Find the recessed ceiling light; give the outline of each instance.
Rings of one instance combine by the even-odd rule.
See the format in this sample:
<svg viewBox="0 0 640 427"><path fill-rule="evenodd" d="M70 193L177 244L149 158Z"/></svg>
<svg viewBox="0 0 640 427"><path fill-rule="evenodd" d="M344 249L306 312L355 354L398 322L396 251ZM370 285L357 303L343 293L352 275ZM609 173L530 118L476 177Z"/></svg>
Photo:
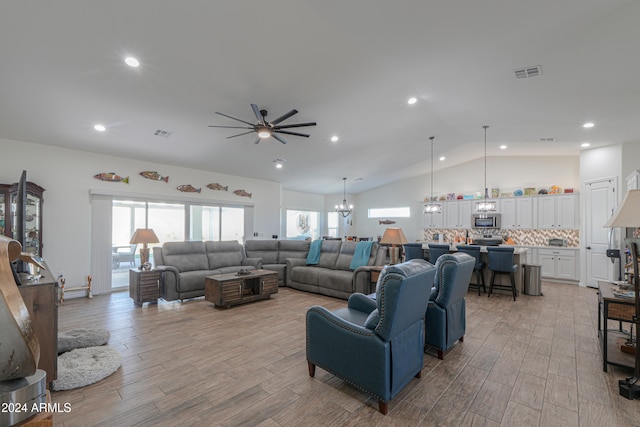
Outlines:
<svg viewBox="0 0 640 427"><path fill-rule="evenodd" d="M407 102L408 102L409 105L412 105L416 103L417 102L417 98L416 97L413 97L409 98Z"/></svg>
<svg viewBox="0 0 640 427"><path fill-rule="evenodd" d="M443 161L447 159L445 158L447 157L443 156L438 159L441 161Z"/></svg>
<svg viewBox="0 0 640 427"><path fill-rule="evenodd" d="M585 128L590 128L594 127L594 123L590 122L586 122L588 123L584 123L583 126Z"/></svg>
<svg viewBox="0 0 640 427"><path fill-rule="evenodd" d="M339 139L339 137L334 135L334 136L331 137L331 141L333 142L337 142Z"/></svg>
<svg viewBox="0 0 640 427"><path fill-rule="evenodd" d="M284 164L287 161L284 159L279 158L274 160L273 160L275 167L279 169L282 169Z"/></svg>
<svg viewBox="0 0 640 427"><path fill-rule="evenodd" d="M94 129L99 132L103 132L106 131L106 127L104 125L100 124L96 124L95 126L94 124Z"/></svg>
<svg viewBox="0 0 640 427"><path fill-rule="evenodd" d="M139 66L140 64L138 60L134 57L126 57L125 59L125 63L129 66L134 68Z"/></svg>
<svg viewBox="0 0 640 427"><path fill-rule="evenodd" d="M581 144L581 147L585 148L590 146L590 143L586 142L585 142Z"/></svg>
<svg viewBox="0 0 640 427"><path fill-rule="evenodd" d="M501 150L504 150L508 147L506 145L502 145L499 147Z"/></svg>

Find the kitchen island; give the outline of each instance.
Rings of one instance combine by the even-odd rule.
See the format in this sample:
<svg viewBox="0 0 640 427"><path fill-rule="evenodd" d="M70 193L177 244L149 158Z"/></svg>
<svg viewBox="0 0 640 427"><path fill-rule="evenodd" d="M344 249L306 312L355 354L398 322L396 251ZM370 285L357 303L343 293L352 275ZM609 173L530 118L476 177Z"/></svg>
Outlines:
<svg viewBox="0 0 640 427"><path fill-rule="evenodd" d="M518 268L514 274L515 278L516 290L519 296L523 292L524 286L524 265L528 263L527 258L529 250L527 247L508 245L498 245L502 247L514 247L514 264L518 264ZM495 278L495 284L498 285L510 286L510 280L507 275L497 274ZM480 246L481 260L482 261L488 264L487 246ZM490 283L491 271L485 266L483 273L488 291ZM428 253L429 251L428 242L423 242L422 244L423 252ZM494 293L509 293L512 291L494 288ZM450 252L457 252L457 248L455 244L450 244ZM475 281L475 273L471 279Z"/></svg>

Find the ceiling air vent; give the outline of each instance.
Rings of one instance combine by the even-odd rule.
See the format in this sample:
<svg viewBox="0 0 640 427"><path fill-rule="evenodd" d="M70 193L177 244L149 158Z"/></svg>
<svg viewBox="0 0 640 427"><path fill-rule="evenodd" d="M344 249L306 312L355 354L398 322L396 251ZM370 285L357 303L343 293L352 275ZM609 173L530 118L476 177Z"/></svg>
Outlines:
<svg viewBox="0 0 640 427"><path fill-rule="evenodd" d="M159 129L154 132L154 136L157 136L165 138L169 138L172 134L172 132Z"/></svg>
<svg viewBox="0 0 640 427"><path fill-rule="evenodd" d="M527 78L536 77L542 74L542 71L541 66L531 66L533 67L528 67L514 70L515 76L518 79L523 79Z"/></svg>
<svg viewBox="0 0 640 427"><path fill-rule="evenodd" d="M544 138L543 136L543 138L539 138L539 142L552 142L556 139L555 138L551 137Z"/></svg>

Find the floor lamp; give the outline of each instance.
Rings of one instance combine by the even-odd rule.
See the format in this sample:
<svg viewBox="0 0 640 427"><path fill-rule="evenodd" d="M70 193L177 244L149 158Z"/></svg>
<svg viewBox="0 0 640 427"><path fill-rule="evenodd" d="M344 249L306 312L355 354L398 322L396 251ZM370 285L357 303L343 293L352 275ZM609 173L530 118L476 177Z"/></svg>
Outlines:
<svg viewBox="0 0 640 427"><path fill-rule="evenodd" d="M635 343L636 347L635 356L634 373L633 377L619 380L619 393L628 399L636 399L640 398L640 362L640 349L637 347L640 342L640 281L638 263L640 239L634 238L626 238L625 242L630 251L632 260L633 270L633 280L635 304L635 312L633 316L633 323L635 326ZM629 190L625 196L621 204L603 227L640 228L640 190Z"/></svg>

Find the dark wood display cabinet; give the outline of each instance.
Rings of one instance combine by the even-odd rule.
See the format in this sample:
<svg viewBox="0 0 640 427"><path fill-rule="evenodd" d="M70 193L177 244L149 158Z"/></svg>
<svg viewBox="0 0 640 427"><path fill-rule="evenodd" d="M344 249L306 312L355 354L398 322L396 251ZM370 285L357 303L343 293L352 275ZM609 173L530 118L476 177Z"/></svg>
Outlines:
<svg viewBox="0 0 640 427"><path fill-rule="evenodd" d="M25 231L23 251L31 253L35 256L42 256L42 233L43 199L44 188L32 182L27 182L26 187L26 198L23 212L25 221ZM0 233L8 237L19 240L16 234L17 215L18 211L16 205L17 201L18 183L12 184L0 184Z"/></svg>

